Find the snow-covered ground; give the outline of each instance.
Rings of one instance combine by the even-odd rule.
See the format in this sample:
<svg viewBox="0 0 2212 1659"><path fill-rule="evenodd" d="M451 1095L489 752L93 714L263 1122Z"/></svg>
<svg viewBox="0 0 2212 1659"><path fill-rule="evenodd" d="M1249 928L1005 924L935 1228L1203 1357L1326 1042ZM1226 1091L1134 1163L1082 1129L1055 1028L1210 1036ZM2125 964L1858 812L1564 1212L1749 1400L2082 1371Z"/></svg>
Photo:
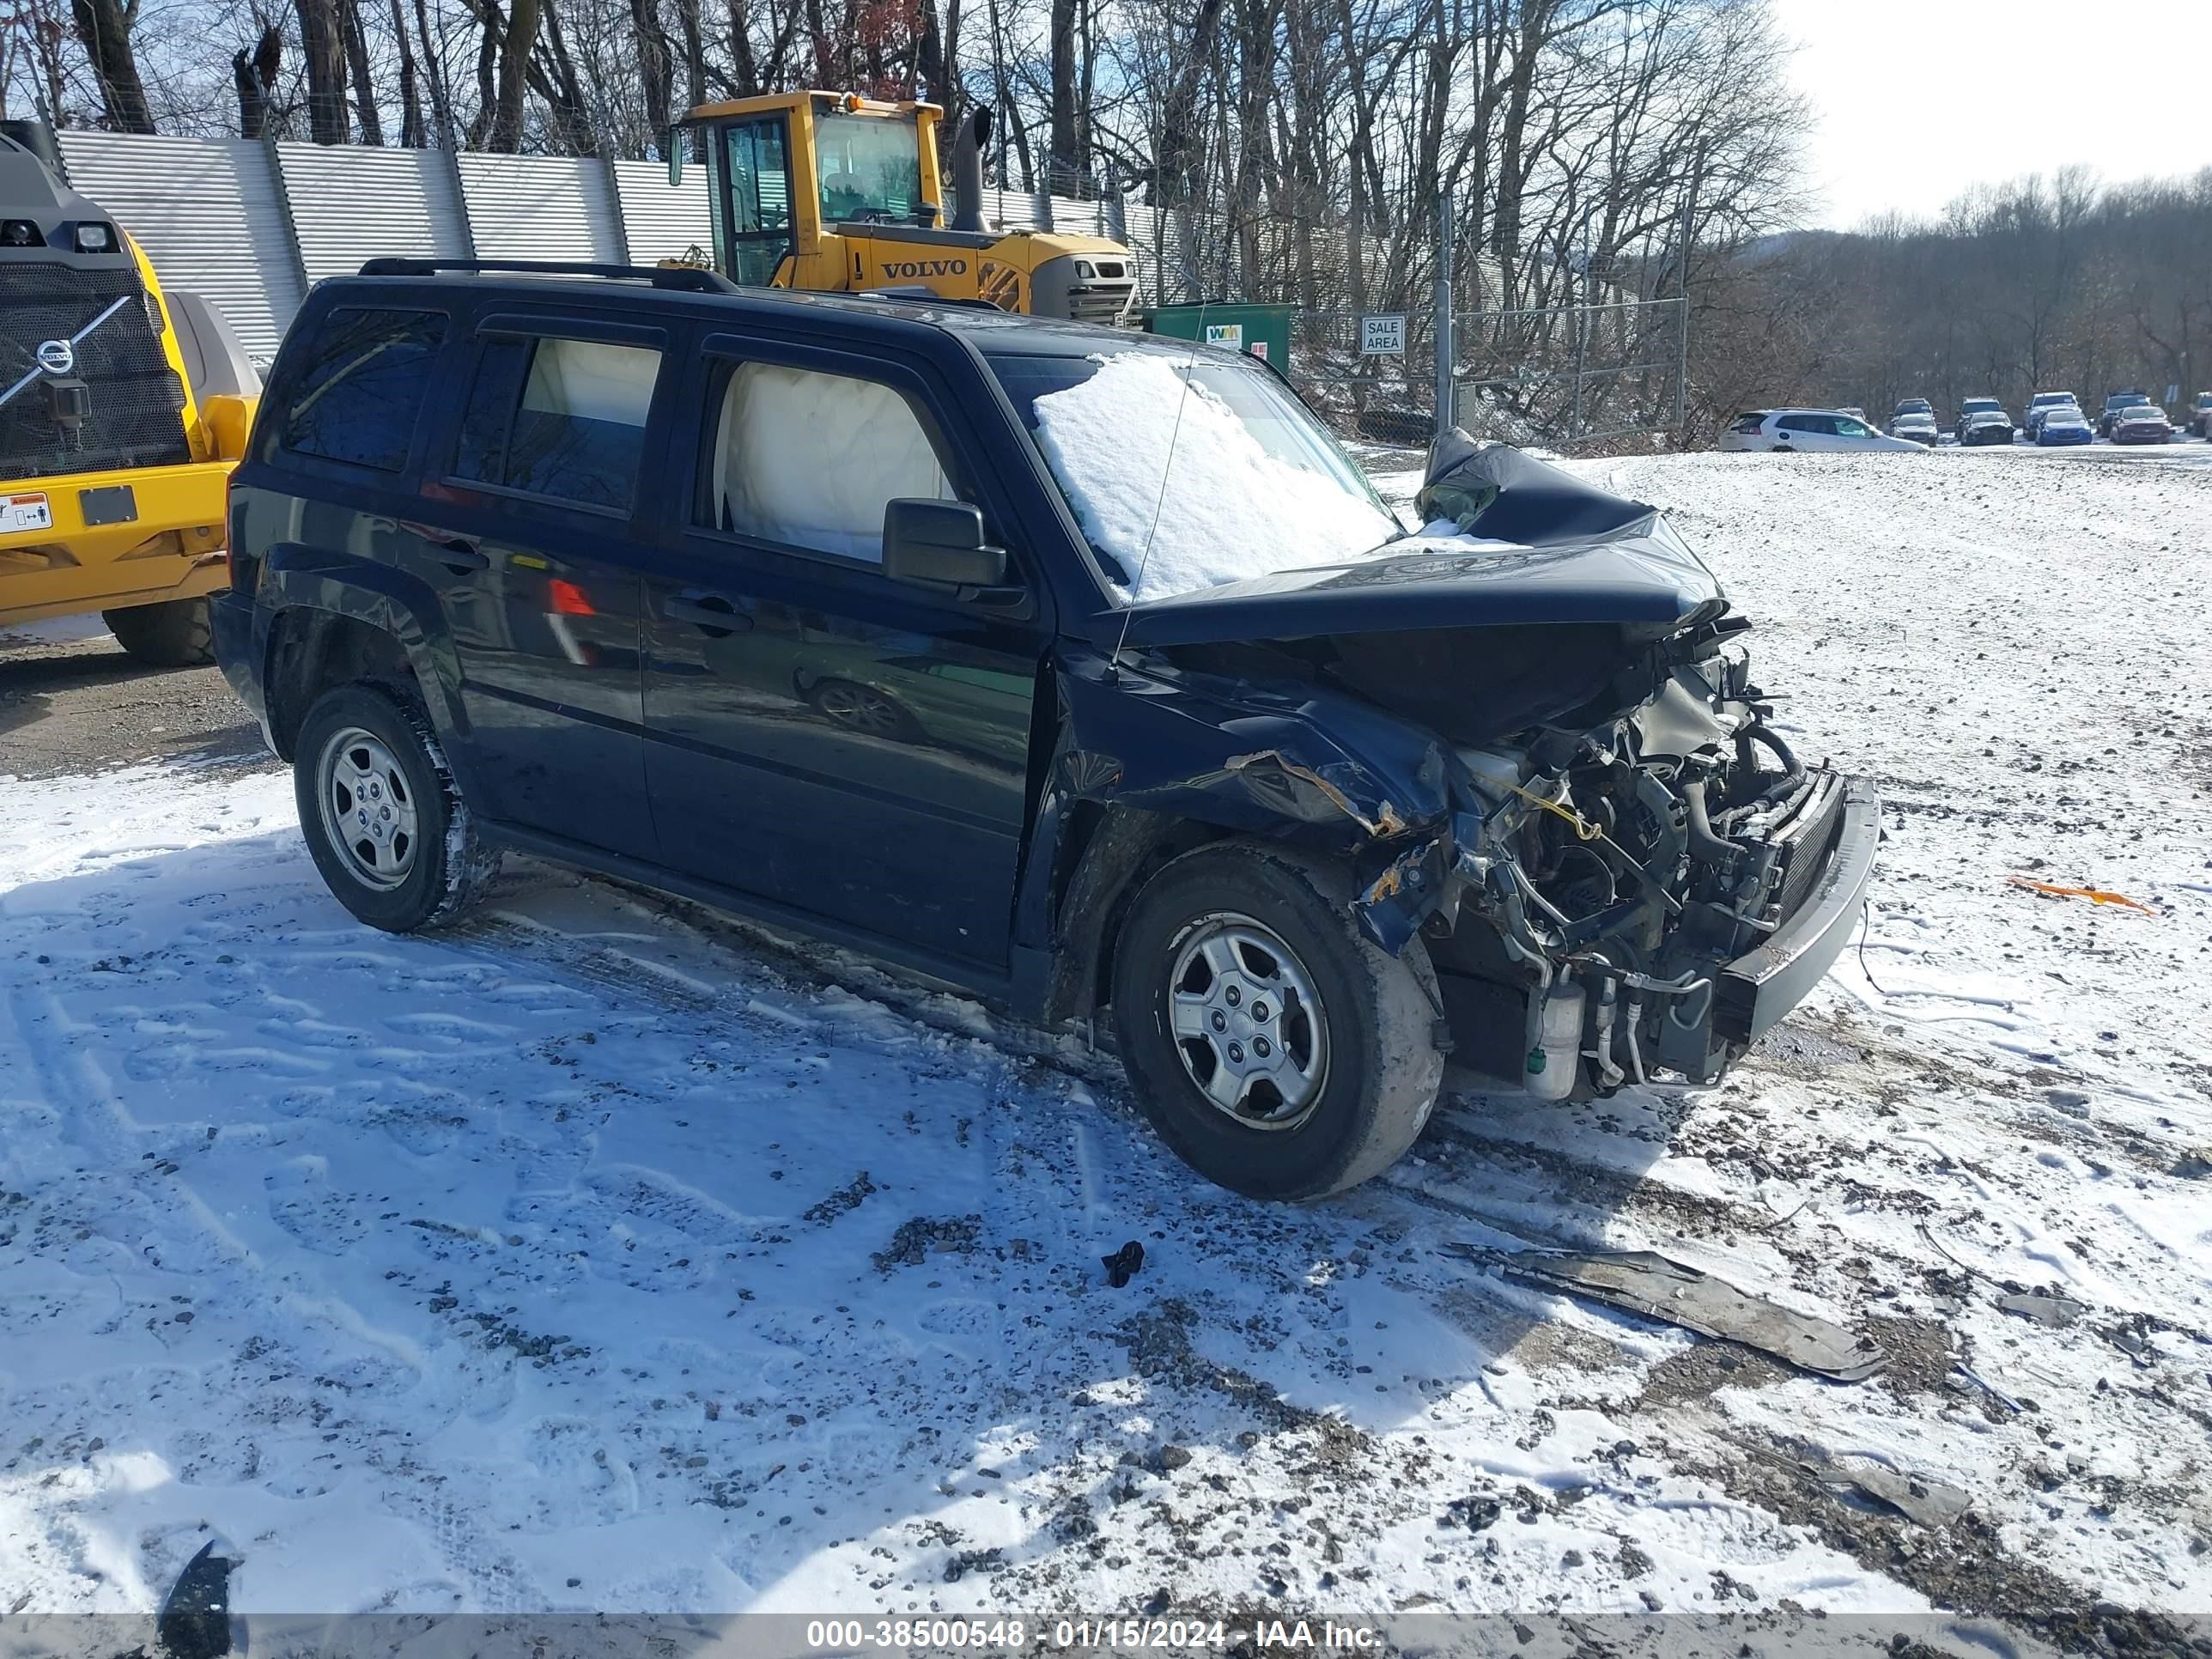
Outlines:
<svg viewBox="0 0 2212 1659"><path fill-rule="evenodd" d="M307 860L283 775L177 764L0 787L0 1614L148 1608L210 1538L241 1559L240 1609L803 1611L1301 1607L1310 1610L1959 1609L1973 1615L2106 1601L2130 1609L2212 1612L2212 649L2203 622L2212 470L2046 463L2027 453L1855 458L1708 456L1589 464L1612 486L1669 507L1758 623L1753 656L1800 748L1877 779L1889 830L1864 948L1720 1089L1635 1091L1574 1109L1462 1093L1388 1179L1317 1207L1255 1206L1189 1176L1133 1117L1103 1060L842 959L772 946L682 905L518 862L482 919L451 935L398 940L352 924ZM1515 1285L1444 1252L1452 1243L1648 1247L1872 1336L1891 1364L1861 1384L1816 1382L1747 1351ZM1967 1516L1927 1528L1834 1490L1836 1470L1880 1467L1963 1488ZM2085 1305L2062 1328L2000 1310L1999 1297L2042 1286ZM2118 890L2156 913L2033 895L2009 874ZM1145 1267L1115 1290L1099 1258L1134 1238Z"/></svg>

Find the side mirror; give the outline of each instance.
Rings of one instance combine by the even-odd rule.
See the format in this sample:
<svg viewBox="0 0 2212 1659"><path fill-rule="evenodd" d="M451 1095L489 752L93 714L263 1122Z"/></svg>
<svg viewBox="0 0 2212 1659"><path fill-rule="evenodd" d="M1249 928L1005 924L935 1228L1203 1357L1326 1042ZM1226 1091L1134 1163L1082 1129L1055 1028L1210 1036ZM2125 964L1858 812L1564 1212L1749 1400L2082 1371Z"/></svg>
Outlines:
<svg viewBox="0 0 2212 1659"><path fill-rule="evenodd" d="M671 127L663 137L667 161L669 185L672 188L680 187L684 168L684 137L681 128Z"/></svg>
<svg viewBox="0 0 2212 1659"><path fill-rule="evenodd" d="M883 568L886 576L927 586L962 589L993 589L1005 585L1009 559L1005 549L987 544L981 510L970 503L927 498L896 498L887 501L884 515Z"/></svg>

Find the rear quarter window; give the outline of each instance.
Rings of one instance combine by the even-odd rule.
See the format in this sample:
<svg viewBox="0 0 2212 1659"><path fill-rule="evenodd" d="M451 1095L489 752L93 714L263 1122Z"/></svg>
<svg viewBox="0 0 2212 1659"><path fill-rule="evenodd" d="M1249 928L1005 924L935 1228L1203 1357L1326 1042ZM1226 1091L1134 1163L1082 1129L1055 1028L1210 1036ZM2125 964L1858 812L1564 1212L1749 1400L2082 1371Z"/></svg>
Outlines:
<svg viewBox="0 0 2212 1659"><path fill-rule="evenodd" d="M339 307L324 314L298 368L289 379L276 426L281 447L296 453L398 473L404 467L417 418L426 400L434 356L445 341L448 319L440 312Z"/></svg>

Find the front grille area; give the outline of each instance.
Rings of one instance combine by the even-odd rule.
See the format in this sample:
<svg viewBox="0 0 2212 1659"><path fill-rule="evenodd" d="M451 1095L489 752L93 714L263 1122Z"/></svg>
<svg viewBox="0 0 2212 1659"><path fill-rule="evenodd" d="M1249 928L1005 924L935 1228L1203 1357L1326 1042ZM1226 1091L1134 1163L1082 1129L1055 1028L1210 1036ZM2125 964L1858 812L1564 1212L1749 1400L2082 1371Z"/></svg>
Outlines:
<svg viewBox="0 0 2212 1659"><path fill-rule="evenodd" d="M1122 320L1134 283L1126 283L1117 287L1094 286L1075 290L1070 294L1069 304L1072 320L1111 325Z"/></svg>
<svg viewBox="0 0 2212 1659"><path fill-rule="evenodd" d="M0 392L5 392L37 366L34 354L43 342L70 339L120 297L129 301L75 346L74 378L89 390L89 413L74 433L56 422L43 373L0 408L0 481L117 468L186 463L191 459L181 416L181 390L149 318L143 289L134 270L88 270L59 261L0 264Z"/></svg>
<svg viewBox="0 0 2212 1659"><path fill-rule="evenodd" d="M1823 772L1814 774L1814 793L1784 832L1790 842L1778 894L1777 921L1786 921L1803 906L1827 864L1840 830L1845 793L1840 776Z"/></svg>

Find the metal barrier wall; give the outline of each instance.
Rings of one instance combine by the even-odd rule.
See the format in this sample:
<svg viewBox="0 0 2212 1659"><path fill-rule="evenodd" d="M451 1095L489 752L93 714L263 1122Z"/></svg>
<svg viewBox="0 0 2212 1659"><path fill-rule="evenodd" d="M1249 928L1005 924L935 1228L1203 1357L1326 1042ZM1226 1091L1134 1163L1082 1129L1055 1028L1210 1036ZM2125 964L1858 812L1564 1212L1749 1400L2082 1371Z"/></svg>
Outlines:
<svg viewBox="0 0 2212 1659"><path fill-rule="evenodd" d="M252 356L268 360L314 281L353 271L372 256L522 258L648 264L705 246L710 236L704 168L690 168L682 186L671 189L662 163L126 135L71 130L58 135L70 184L106 208L143 246L166 286L205 295L219 306ZM986 192L985 214L1006 228L1158 238L1150 209L994 189Z"/></svg>

